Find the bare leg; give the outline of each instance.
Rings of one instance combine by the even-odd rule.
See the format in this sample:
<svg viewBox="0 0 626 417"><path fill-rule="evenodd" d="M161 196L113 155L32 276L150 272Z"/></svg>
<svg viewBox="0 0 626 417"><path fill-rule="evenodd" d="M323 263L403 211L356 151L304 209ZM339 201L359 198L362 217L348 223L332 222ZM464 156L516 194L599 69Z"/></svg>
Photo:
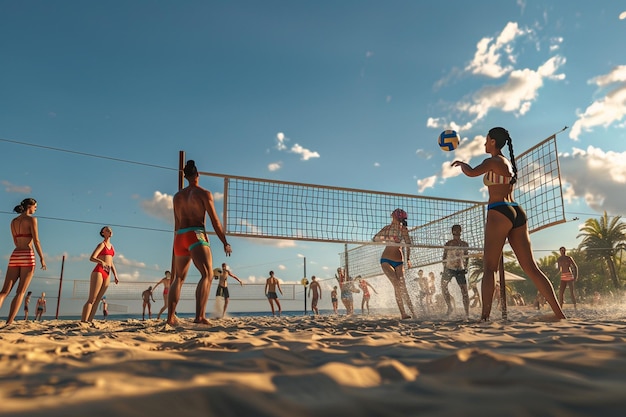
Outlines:
<svg viewBox="0 0 626 417"><path fill-rule="evenodd" d="M574 281L571 281L569 284L570 294L572 301L574 305L574 309L578 308L577 307L576 302L575 290L574 285L575 287Z"/></svg>
<svg viewBox="0 0 626 417"><path fill-rule="evenodd" d="M209 247L200 245L191 250L191 256L194 264L200 273L201 277L196 289L196 316L193 323L208 324L210 323L206 317L206 306L208 299L213 278L212 269L212 254Z"/></svg>
<svg viewBox="0 0 626 417"><path fill-rule="evenodd" d="M19 268L19 275L20 277L18 285L15 296L11 304L9 314L7 320L7 324L12 323L16 316L18 312L19 308L22 303L25 294L27 290L31 280L34 274L34 267L23 268Z"/></svg>
<svg viewBox="0 0 626 417"><path fill-rule="evenodd" d="M481 320L485 321L489 319L493 300L495 284L495 274L498 269L503 247L508 234L512 226L511 221L502 214L493 210L488 210L487 215L487 220L485 228L485 243L483 261L484 276L482 282L481 289L481 293L483 304L482 309Z"/></svg>
<svg viewBox="0 0 626 417"><path fill-rule="evenodd" d="M275 316L275 311L274 306L273 299L270 298L269 300L270 308L271 306L272 315Z"/></svg>
<svg viewBox="0 0 626 417"><path fill-rule="evenodd" d="M451 303L451 296L449 290L449 286L450 280L449 281L446 276L446 279L442 278L441 283L441 289L444 300L447 306L446 316L450 315L453 311L453 307Z"/></svg>
<svg viewBox="0 0 626 417"><path fill-rule="evenodd" d="M162 308L160 310L157 316L157 320L160 319L161 314L167 309L168 298L167 295L169 294L164 294L163 296L164 304Z"/></svg>
<svg viewBox="0 0 626 417"><path fill-rule="evenodd" d="M395 270L392 266L387 263L383 263L381 266L383 271L393 286L395 299L400 312L402 318L407 318L408 316L404 307L403 297L403 293Z"/></svg>
<svg viewBox="0 0 626 417"><path fill-rule="evenodd" d="M7 270L2 290L0 293L0 309L2 306L4 301L10 292L20 276L20 268L14 267L9 267Z"/></svg>
<svg viewBox="0 0 626 417"><path fill-rule="evenodd" d="M551 283L542 271L538 267L532 254L530 239L528 233L527 226L512 229L509 235L509 242L519 261L520 265L524 271L532 280L537 288L545 298L548 303L551 307L557 319L562 319L566 318L557 299Z"/></svg>
<svg viewBox="0 0 626 417"><path fill-rule="evenodd" d="M174 277L170 286L168 297L168 314L166 323L173 326L177 325L178 321L175 315L176 310L180 297L181 290L190 264L190 257L182 256L174 256Z"/></svg>
<svg viewBox="0 0 626 417"><path fill-rule="evenodd" d="M224 317L226 313L227 308L229 300L229 298L225 297L224 298L224 304L222 317Z"/></svg>
<svg viewBox="0 0 626 417"><path fill-rule="evenodd" d="M462 295L462 299L465 311L466 317L467 318L469 318L469 298L468 289L466 284L462 284L464 285L460 285L460 287Z"/></svg>
<svg viewBox="0 0 626 417"><path fill-rule="evenodd" d="M81 322L88 322L97 296L103 284L103 278L100 272L92 272L90 278L90 284L89 295L87 300L83 307L81 317Z"/></svg>
<svg viewBox="0 0 626 417"><path fill-rule="evenodd" d="M564 281L562 281L560 282L559 291L558 300L561 307L563 306L564 298L564 292L567 285L568 284Z"/></svg>
<svg viewBox="0 0 626 417"><path fill-rule="evenodd" d="M282 312L282 308L280 303L278 299L275 300L275 301L277 305L278 309L278 315L281 316Z"/></svg>
<svg viewBox="0 0 626 417"><path fill-rule="evenodd" d="M100 303L108 287L109 283L109 279L107 279L102 281L102 284L94 302L92 306L90 314L88 320L89 322L93 322L95 315L97 311L97 307Z"/></svg>

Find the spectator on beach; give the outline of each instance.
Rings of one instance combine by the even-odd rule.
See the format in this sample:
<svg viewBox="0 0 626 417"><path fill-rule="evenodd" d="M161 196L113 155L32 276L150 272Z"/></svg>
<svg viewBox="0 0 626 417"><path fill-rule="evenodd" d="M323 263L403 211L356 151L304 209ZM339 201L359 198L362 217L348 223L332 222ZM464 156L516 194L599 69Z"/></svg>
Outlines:
<svg viewBox="0 0 626 417"><path fill-rule="evenodd" d="M40 320L41 322L43 314L47 311L47 302L45 298L46 295L45 292L42 292L41 297L38 298L36 305L36 314L34 319L35 321Z"/></svg>
<svg viewBox="0 0 626 417"><path fill-rule="evenodd" d="M557 266L560 273L559 302L559 303L562 308L564 301L564 293L566 288L569 287L570 296L575 310L577 306L577 303L575 293L575 281L578 277L578 267L574 260L571 256L566 255L566 247L560 247L560 255L557 260Z"/></svg>
<svg viewBox="0 0 626 417"><path fill-rule="evenodd" d="M109 277L112 272L115 284L119 284L118 275L113 260L115 253L114 247L111 242L111 238L113 233L111 227L105 226L100 230L100 235L104 240L98 244L90 257L90 261L96 263L96 266L91 273L90 280L90 286L88 299L83 307L81 318L81 322L92 322L96 313L97 308L109 285L110 281Z"/></svg>
<svg viewBox="0 0 626 417"><path fill-rule="evenodd" d="M359 278L359 287L362 293L362 300L361 307L362 315L366 313L364 307L366 307L368 316L370 312L369 303L371 296L370 291L369 293L369 288L371 288L373 292L377 294L377 292L374 287L369 284L365 279Z"/></svg>
<svg viewBox="0 0 626 417"><path fill-rule="evenodd" d="M159 311L157 316L157 320L160 319L161 314L167 309L168 301L168 297L169 291L171 284L171 271L165 271L165 275L161 280L157 282L153 288L153 293L159 285L163 285L163 293L162 291L163 298L163 302L164 302L163 306Z"/></svg>
<svg viewBox="0 0 626 417"><path fill-rule="evenodd" d="M273 315L275 315L275 309L274 304L275 302L278 309L278 315L281 316L282 310L278 297L276 290L278 290L282 296L283 293L279 281L274 275L274 270L269 272L270 277L267 278L264 290L265 294L268 299L271 309Z"/></svg>
<svg viewBox="0 0 626 417"><path fill-rule="evenodd" d="M482 307L482 304L479 291L475 282L474 284L471 284L469 290L471 290L472 294L470 298L470 308L478 307Z"/></svg>
<svg viewBox="0 0 626 417"><path fill-rule="evenodd" d="M436 286L436 279L435 274L432 270L428 275L428 291L429 295L427 300L427 304L431 307L433 306L435 302Z"/></svg>
<svg viewBox="0 0 626 417"><path fill-rule="evenodd" d="M331 301L333 308L334 314L338 314L338 296L337 291L338 287L336 286L334 286L332 291L331 292Z"/></svg>
<svg viewBox="0 0 626 417"><path fill-rule="evenodd" d="M224 304L222 313L221 317L225 316L227 308L229 301L229 291L227 281L229 276L233 278L239 282L240 286L243 286L243 282L236 276L231 272L229 267L226 263L222 263L222 267L218 276L219 281L218 286L216 293L216 297L224 297Z"/></svg>
<svg viewBox="0 0 626 417"><path fill-rule="evenodd" d="M429 300L430 296L429 285L429 279L424 275L424 271L420 268L417 273L419 274L415 280L418 285L418 303L423 313L428 313L430 304Z"/></svg>
<svg viewBox="0 0 626 417"><path fill-rule="evenodd" d="M354 311L354 304L353 297L354 289L352 279L345 272L343 268L339 267L335 276L339 283L340 296L342 303L346 309L346 315L352 315Z"/></svg>
<svg viewBox="0 0 626 417"><path fill-rule="evenodd" d="M26 198L13 210L20 214L12 220L10 224L10 228L15 248L10 256L4 283L0 295L0 309L4 301L16 283L19 281L14 299L11 303L6 323L11 324L15 318L34 274L36 264L33 246L39 256L41 263L41 269L46 270L47 267L44 258L39 239L37 219L33 216L37 208L37 201L32 198Z"/></svg>
<svg viewBox="0 0 626 417"><path fill-rule="evenodd" d="M311 304L311 308L313 312L317 315L319 315L318 303L322 298L322 290L318 280L317 279L316 276L312 276L312 281L309 287L309 291L308 295L311 296L312 294Z"/></svg>
<svg viewBox="0 0 626 417"><path fill-rule="evenodd" d="M469 319L469 299L466 276L468 261L468 242L461 240L461 235L462 229L460 225L456 224L452 226L452 232L453 238L445 243L445 248L443 254L443 260L444 268L441 281L441 290L447 305L447 309L446 316L451 315L453 308L450 298L450 293L448 287L450 282L454 277L460 288L466 319Z"/></svg>
<svg viewBox="0 0 626 417"><path fill-rule="evenodd" d="M104 295L101 301L103 316L103 318L106 322L108 315L108 304L105 296Z"/></svg>
<svg viewBox="0 0 626 417"><path fill-rule="evenodd" d="M146 308L148 309L149 319L151 319L151 299L153 303L154 302L155 302L153 295L153 290L152 286L149 286L148 289L143 291L142 294L143 305L142 308L142 321L145 321L145 312Z"/></svg>
<svg viewBox="0 0 626 417"><path fill-rule="evenodd" d="M167 324L176 325L178 321L175 314L177 305L179 301L182 287L192 259L201 276L196 289L196 307L194 323L209 324L205 312L213 277L212 256L210 245L205 228L205 218L208 214L215 233L222 243L226 256L230 256L232 252L231 245L227 242L224 230L215 209L213 197L211 192L199 186L199 175L194 160L188 160L184 168L184 175L188 182L188 186L177 192L173 198L174 222L175 233L173 247L174 256L173 269L174 276L170 288L168 303L168 315Z"/></svg>
<svg viewBox="0 0 626 417"><path fill-rule="evenodd" d="M31 300L32 291L28 291L25 298L24 303L24 315L25 313L24 320L27 321L28 321L29 309L30 300Z"/></svg>
<svg viewBox="0 0 626 417"><path fill-rule="evenodd" d="M513 201L513 187L517 180L517 168L514 157L512 141L508 131L501 127L495 127L490 130L485 139L485 152L491 155L473 169L469 164L457 160L452 163L451 167L460 167L463 173L470 177L484 175L483 182L487 186L489 194L487 216L485 228L483 265L484 275L481 288L483 305L482 309L481 320L485 321L489 320L491 311L494 292L495 274L499 267L503 247L507 239L525 273L529 276L553 310L556 320L565 318L550 281L538 267L533 255L528 229L526 214L519 204ZM501 150L507 143L509 150L509 159L503 156Z"/></svg>
<svg viewBox="0 0 626 417"><path fill-rule="evenodd" d="M401 319L408 319L412 317L404 310L407 305L413 316L415 316L414 308L408 292L405 280L405 269L404 260L410 269L410 250L411 240L407 226L407 213L403 210L397 207L391 214L391 223L383 228L373 237L373 241L388 243L381 256L380 262L382 270L393 286L396 301L401 315Z"/></svg>

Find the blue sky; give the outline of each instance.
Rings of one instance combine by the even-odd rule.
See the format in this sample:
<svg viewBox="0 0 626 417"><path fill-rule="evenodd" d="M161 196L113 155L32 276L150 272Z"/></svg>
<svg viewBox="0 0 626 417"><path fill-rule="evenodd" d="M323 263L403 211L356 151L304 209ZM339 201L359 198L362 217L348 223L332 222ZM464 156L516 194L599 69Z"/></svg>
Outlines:
<svg viewBox="0 0 626 417"><path fill-rule="evenodd" d="M578 226L586 219L603 213L624 216L626 171L626 50L626 6L613 1L439 1L184 1L0 1L0 177L5 235L0 241L0 272L4 277L7 259L13 248L8 229L13 207L28 196L39 200L40 233L50 269L37 272L31 290L49 290L45 277L59 277L62 257L66 255L65 280L87 279L93 266L87 258L100 240L98 232L102 225L113 224L117 267L123 280L156 281L169 266L171 250L171 199L177 188L178 151L183 150L204 171L235 175L409 194L483 201L486 196L480 180L465 178L447 167L456 158L476 165L484 156L481 144L489 128L502 125L510 131L518 154L567 125L569 129L557 136L564 187L567 223L532 235L537 258L557 250L558 246L577 247ZM255 241L233 238L232 270L247 282L261 282L271 268L285 281L297 281L303 276L303 257L307 258L307 276L330 277L338 265L341 245L286 241ZM450 126L461 132L462 144L453 154L440 151L436 145L437 133ZM105 159L48 149L43 146L114 159ZM226 260L220 250L213 250L216 263ZM214 180L202 178L200 183L211 190ZM198 280L193 270L188 280Z"/></svg>

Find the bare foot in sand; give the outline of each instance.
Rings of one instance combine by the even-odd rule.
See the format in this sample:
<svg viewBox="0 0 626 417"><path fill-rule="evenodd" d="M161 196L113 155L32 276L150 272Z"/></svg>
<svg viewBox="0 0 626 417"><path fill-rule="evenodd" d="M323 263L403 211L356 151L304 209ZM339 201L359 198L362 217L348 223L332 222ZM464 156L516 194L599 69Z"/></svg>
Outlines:
<svg viewBox="0 0 626 417"><path fill-rule="evenodd" d="M209 320L203 317L201 318L196 318L194 321L194 323L201 324L209 325L210 324Z"/></svg>

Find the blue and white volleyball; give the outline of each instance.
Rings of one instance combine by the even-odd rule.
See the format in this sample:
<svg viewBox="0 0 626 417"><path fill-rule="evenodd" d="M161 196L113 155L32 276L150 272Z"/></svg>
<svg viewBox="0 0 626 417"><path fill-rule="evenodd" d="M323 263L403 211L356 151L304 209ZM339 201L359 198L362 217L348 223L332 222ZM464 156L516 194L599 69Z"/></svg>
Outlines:
<svg viewBox="0 0 626 417"><path fill-rule="evenodd" d="M458 134L455 130L445 130L439 135L438 140L438 144L441 149L445 151L451 151L455 150L458 146L460 142L460 138Z"/></svg>

